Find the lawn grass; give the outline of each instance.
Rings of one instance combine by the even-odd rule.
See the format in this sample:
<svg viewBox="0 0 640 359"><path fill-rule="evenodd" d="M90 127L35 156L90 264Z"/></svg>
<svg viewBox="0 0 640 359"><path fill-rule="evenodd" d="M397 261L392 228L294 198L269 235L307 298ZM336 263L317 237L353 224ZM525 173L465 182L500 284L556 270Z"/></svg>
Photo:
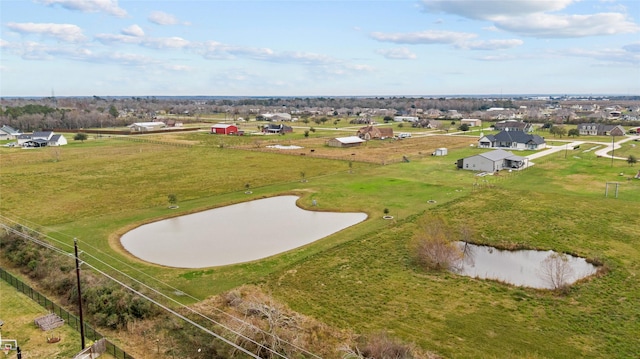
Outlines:
<svg viewBox="0 0 640 359"><path fill-rule="evenodd" d="M173 134L152 139L191 144L187 147L112 139L97 139L60 148L57 157L47 151L0 149L0 210L3 215L37 228L68 245L77 236L84 251L157 287L151 276L200 299L247 283L258 284L296 310L333 325L366 333L382 330L422 348L452 358L567 358L634 357L640 350L639 272L640 266L638 205L640 201L640 181L628 179L629 165L624 161L597 158L592 152L560 152L535 160L536 165L523 171L501 172L495 176L478 177L472 172L455 169L454 161L479 152L463 142L451 146L447 157L422 156L438 145L431 137L391 142L374 142L355 157L384 153L395 158L405 152L393 152L400 146L414 144L410 162L389 161L385 164L329 158L334 152L352 153L351 149L330 149L326 158L269 152L262 149L266 143L316 143L323 152L322 139L333 134L324 130L308 140L301 136L216 136L203 133ZM366 221L314 243L265 260L224 267L197 269L177 269L147 264L126 254L118 244L118 236L135 225L158 219L278 194L298 194L300 207L310 208L315 199L320 210L361 211L370 215ZM426 272L417 266L411 253L417 218L428 212L440 213L453 224L473 229L475 242L506 246L512 245L574 253L605 264L608 274L576 284L566 296L445 273ZM620 182L618 198L604 196L606 182ZM177 194L179 210L168 210L167 194ZM385 207L394 220L382 220ZM250 184L252 195L245 194L245 184ZM192 302L189 298L175 297L182 302ZM301 181L301 172L305 172L306 183ZM151 277L141 277L140 270Z"/></svg>

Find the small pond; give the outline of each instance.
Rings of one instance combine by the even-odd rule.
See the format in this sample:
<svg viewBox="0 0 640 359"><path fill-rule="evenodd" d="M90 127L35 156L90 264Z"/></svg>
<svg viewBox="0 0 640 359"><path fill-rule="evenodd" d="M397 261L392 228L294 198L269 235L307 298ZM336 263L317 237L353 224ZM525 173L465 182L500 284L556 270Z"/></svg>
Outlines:
<svg viewBox="0 0 640 359"><path fill-rule="evenodd" d="M472 277L498 280L518 286L523 286L544 289L554 289L549 277L549 265L545 264L545 260L556 252L550 251L526 250L517 250L513 251L496 249L495 247L470 244L458 243L465 256L454 271L459 274ZM583 258L566 255L568 268L564 269L563 279L566 284L571 284L580 279L587 277L596 273L597 267L589 263Z"/></svg>
<svg viewBox="0 0 640 359"><path fill-rule="evenodd" d="M122 246L133 255L145 261L173 267L188 268L200 268L240 263L260 259L284 252L308 244L363 221L368 217L365 213L344 213L309 211L296 207L297 196L280 196L246 202L164 220L144 225L126 233L121 238Z"/></svg>

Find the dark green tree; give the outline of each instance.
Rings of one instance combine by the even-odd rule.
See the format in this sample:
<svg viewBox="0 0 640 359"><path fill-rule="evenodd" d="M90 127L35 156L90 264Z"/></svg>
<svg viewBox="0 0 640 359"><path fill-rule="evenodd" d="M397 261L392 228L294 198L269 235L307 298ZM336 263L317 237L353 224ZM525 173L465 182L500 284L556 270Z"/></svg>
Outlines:
<svg viewBox="0 0 640 359"><path fill-rule="evenodd" d="M73 139L77 141L79 140L79 141L83 142L88 138L87 134L83 133L77 133L74 137Z"/></svg>

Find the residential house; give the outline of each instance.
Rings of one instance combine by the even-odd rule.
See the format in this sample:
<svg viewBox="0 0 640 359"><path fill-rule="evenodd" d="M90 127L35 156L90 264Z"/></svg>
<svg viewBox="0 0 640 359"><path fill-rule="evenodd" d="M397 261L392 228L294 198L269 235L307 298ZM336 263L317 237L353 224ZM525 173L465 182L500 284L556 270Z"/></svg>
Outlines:
<svg viewBox="0 0 640 359"><path fill-rule="evenodd" d="M487 135L480 138L478 146L480 148L503 148L525 150L536 150L546 148L546 142L541 136L533 134L529 134L522 131L510 131L504 130L495 135Z"/></svg>
<svg viewBox="0 0 640 359"><path fill-rule="evenodd" d="M333 147L341 147L343 148L360 146L360 145L366 141L357 136L350 136L346 137L342 137L330 139L327 143L328 146Z"/></svg>
<svg viewBox="0 0 640 359"><path fill-rule="evenodd" d="M497 130L502 131L515 131L530 132L534 129L532 125L533 124L515 120L505 120L503 121L499 121L492 126Z"/></svg>
<svg viewBox="0 0 640 359"><path fill-rule="evenodd" d="M273 124L269 123L271 124L264 125L262 129L263 134L264 133L271 134L280 134L291 133L293 132L293 128L291 126L287 126L283 124Z"/></svg>
<svg viewBox="0 0 640 359"><path fill-rule="evenodd" d="M586 135L609 136L622 136L626 134L625 130L622 126L618 125L610 125L594 123L585 123L577 125L577 128L580 135Z"/></svg>
<svg viewBox="0 0 640 359"><path fill-rule="evenodd" d="M357 131L356 136L364 140L379 139L393 138L394 134L393 133L393 128L389 127L379 127L370 125L361 128Z"/></svg>
<svg viewBox="0 0 640 359"><path fill-rule="evenodd" d="M0 140L13 140L17 139L18 136L22 134L21 132L9 126L5 125L3 125L0 129Z"/></svg>
<svg viewBox="0 0 640 359"><path fill-rule="evenodd" d="M461 119L460 122L461 125L465 124L471 127L478 127L482 125L482 121L479 119Z"/></svg>
<svg viewBox="0 0 640 359"><path fill-rule="evenodd" d="M491 172L491 173L499 171L503 169L515 169L522 168L525 164L526 158L514 155L512 152L500 149L457 160L457 168L462 169L476 171Z"/></svg>
<svg viewBox="0 0 640 359"><path fill-rule="evenodd" d="M66 138L63 135L59 134L55 134L49 139L48 144L48 146L60 146L68 144L68 142Z"/></svg>
<svg viewBox="0 0 640 359"><path fill-rule="evenodd" d="M37 147L56 146L60 146L65 145L68 143L65 137L59 134L55 134L51 131L37 131L30 134L22 134L17 137L18 145L25 147Z"/></svg>

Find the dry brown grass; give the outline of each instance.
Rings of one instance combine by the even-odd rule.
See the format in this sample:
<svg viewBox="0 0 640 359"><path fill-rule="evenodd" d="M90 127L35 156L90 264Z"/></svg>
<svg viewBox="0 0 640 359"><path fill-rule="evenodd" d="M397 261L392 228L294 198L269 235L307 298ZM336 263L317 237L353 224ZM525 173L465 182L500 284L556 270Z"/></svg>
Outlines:
<svg viewBox="0 0 640 359"><path fill-rule="evenodd" d="M357 147L345 148L336 148L325 145L330 137L298 139L291 140L283 137L279 143L287 146L291 145L303 147L302 149L283 149L267 148L265 141L256 140L254 143L241 145L234 148L291 155L301 155L313 157L374 163L390 163L402 161L403 155L412 158L430 156L437 148L444 147L450 149L470 147L468 145L477 143L477 138L473 137L434 135L435 136L416 137L400 140L371 140ZM270 137L269 145L275 144Z"/></svg>

